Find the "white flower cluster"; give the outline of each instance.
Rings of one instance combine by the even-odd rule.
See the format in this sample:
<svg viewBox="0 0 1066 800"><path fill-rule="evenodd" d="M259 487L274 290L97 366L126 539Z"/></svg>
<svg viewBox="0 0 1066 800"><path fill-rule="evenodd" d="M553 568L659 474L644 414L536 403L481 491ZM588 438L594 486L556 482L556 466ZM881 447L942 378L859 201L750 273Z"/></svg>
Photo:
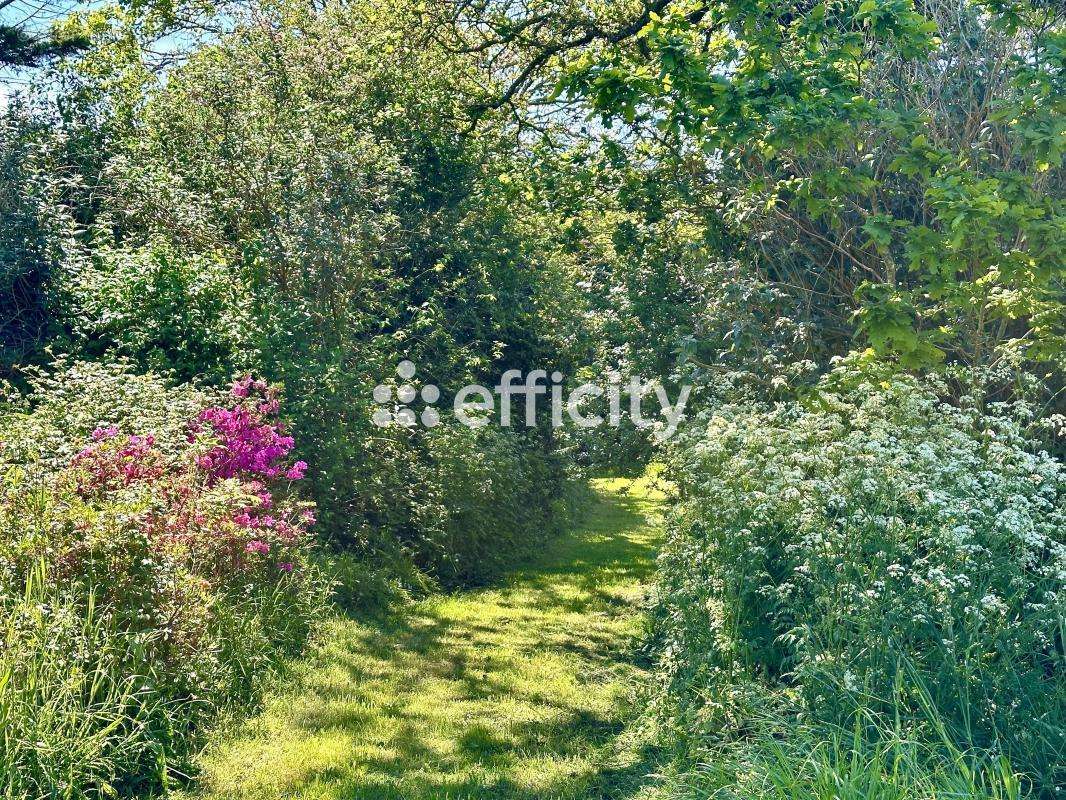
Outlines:
<svg viewBox="0 0 1066 800"><path fill-rule="evenodd" d="M913 666L947 709L964 696L984 698L967 724L984 728L991 739L1023 735L1061 707L1066 683L1062 636L1066 578L1066 471L1051 455L1031 451L1015 423L947 405L912 381L860 386L849 395L824 394L808 405L779 405L767 410L725 409L692 427L674 447L672 472L682 494L668 545L661 559L658 620L670 649L667 692L679 705L698 704L709 693L707 664L771 678L824 697L827 684L846 698L859 687L890 702L903 661ZM830 712L849 704L827 703Z"/></svg>

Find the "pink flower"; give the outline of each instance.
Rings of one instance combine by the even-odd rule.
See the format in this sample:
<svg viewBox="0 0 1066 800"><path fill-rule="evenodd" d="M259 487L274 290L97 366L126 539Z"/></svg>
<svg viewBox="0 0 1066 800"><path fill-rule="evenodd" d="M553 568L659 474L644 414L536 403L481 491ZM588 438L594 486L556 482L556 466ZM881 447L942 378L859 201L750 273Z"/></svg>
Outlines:
<svg viewBox="0 0 1066 800"><path fill-rule="evenodd" d="M308 464L303 461L298 461L285 473L285 477L290 480L298 480L303 478L305 474Z"/></svg>
<svg viewBox="0 0 1066 800"><path fill-rule="evenodd" d="M269 554L270 546L268 543L261 540L251 540L246 545L245 550L249 553L258 553L264 555Z"/></svg>
<svg viewBox="0 0 1066 800"><path fill-rule="evenodd" d="M255 406L241 404L231 408L215 407L204 410L191 428L199 431L200 424L208 423L212 434L220 443L197 461L198 465L214 478L227 478L256 475L274 478L286 471L281 463L294 445L294 438L282 434L280 426L269 421L277 414L278 406L272 390L262 382L247 377L235 384L234 393L242 398L252 390L264 393L268 399ZM293 475L302 475L302 471L296 470Z"/></svg>
<svg viewBox="0 0 1066 800"><path fill-rule="evenodd" d="M316 517L314 511L308 509L301 512L301 521L307 525L313 525L316 521Z"/></svg>
<svg viewBox="0 0 1066 800"><path fill-rule="evenodd" d="M113 425L105 427L97 427L91 434L93 441L101 441L107 439L114 438L118 433L118 428Z"/></svg>
<svg viewBox="0 0 1066 800"><path fill-rule="evenodd" d="M293 572L294 565L290 562L286 562L279 564L279 568L282 572L289 573Z"/></svg>

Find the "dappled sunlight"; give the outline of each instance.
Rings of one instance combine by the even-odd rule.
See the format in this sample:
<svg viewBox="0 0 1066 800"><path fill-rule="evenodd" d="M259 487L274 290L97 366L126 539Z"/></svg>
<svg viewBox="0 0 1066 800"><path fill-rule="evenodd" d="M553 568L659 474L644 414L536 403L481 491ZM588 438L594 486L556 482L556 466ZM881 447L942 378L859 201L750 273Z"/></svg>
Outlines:
<svg viewBox="0 0 1066 800"><path fill-rule="evenodd" d="M642 602L659 540L658 514L661 492L647 481L597 480L593 507L576 530L554 542L540 557L497 587L426 599L377 628L343 617L332 621L319 654L305 665L295 686L270 697L263 713L207 754L202 782L205 798L350 798L420 800L451 798L507 798L524 799L636 797L651 770L650 754L635 743L620 744L619 737L632 710L642 673L633 658Z"/></svg>

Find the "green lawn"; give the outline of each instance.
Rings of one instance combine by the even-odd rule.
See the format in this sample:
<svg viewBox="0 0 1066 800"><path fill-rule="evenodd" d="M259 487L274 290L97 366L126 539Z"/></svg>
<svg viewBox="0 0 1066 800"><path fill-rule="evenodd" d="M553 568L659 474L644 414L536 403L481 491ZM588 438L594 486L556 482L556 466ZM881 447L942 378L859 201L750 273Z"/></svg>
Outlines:
<svg viewBox="0 0 1066 800"><path fill-rule="evenodd" d="M205 756L201 781L203 798L315 798L431 800L478 798L537 800L640 797L653 766L650 754L626 728L643 675L633 655L641 625L639 609L659 541L658 505L662 496L645 481L595 480L595 500L579 526L547 547L544 555L497 588L433 597L413 605L388 623L371 626L344 616L331 621L323 647L303 666L288 688L269 697L263 711Z"/></svg>

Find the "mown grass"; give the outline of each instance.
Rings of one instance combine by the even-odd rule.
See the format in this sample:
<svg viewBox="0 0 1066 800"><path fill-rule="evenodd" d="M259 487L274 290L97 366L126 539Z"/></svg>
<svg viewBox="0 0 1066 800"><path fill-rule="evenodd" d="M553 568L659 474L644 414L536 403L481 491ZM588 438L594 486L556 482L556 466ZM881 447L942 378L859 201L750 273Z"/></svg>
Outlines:
<svg viewBox="0 0 1066 800"><path fill-rule="evenodd" d="M653 753L626 730L643 673L635 655L641 629L640 603L650 578L659 541L658 504L663 497L650 482L607 479L594 481L595 499L585 520L501 586L426 599L378 625L338 616L330 622L319 651L298 670L295 681L269 698L262 713L206 753L197 798L290 798L390 800L561 800L565 798L633 798L640 795L653 768Z"/></svg>

